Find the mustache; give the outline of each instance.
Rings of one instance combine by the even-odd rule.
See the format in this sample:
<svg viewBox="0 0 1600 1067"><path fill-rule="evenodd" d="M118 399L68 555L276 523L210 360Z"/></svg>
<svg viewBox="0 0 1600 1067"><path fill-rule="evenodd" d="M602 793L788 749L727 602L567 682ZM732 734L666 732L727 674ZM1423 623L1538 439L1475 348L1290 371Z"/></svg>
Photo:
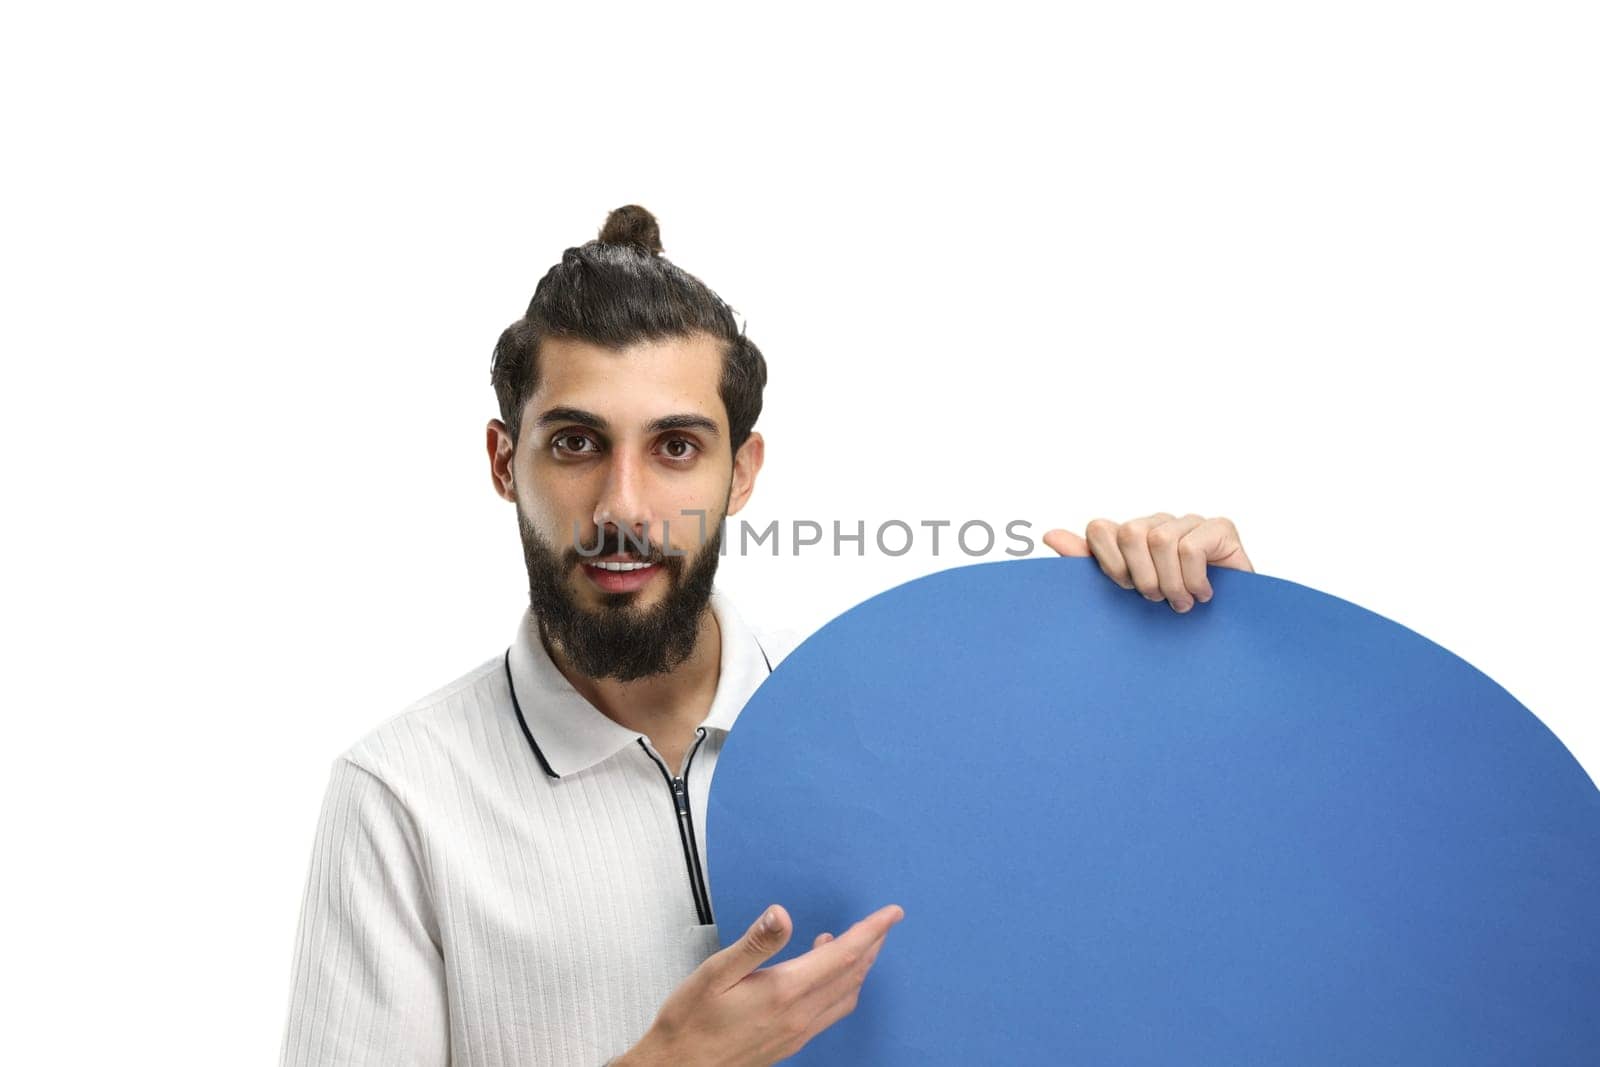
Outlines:
<svg viewBox="0 0 1600 1067"><path fill-rule="evenodd" d="M645 538L636 538L631 535L625 536L620 530L610 529L591 537L585 537L567 551L568 558L574 562L610 556L623 556L632 561L645 563L664 564L682 559L681 555L668 556L662 547Z"/></svg>

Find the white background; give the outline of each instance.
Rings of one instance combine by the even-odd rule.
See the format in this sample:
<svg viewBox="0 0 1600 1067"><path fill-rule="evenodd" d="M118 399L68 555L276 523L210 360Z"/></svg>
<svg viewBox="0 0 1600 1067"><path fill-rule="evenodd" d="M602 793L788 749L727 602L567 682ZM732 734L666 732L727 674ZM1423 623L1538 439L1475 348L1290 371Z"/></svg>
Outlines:
<svg viewBox="0 0 1600 1067"><path fill-rule="evenodd" d="M321 794L333 756L386 716L504 649L526 596L512 509L492 493L484 449L490 347L564 248L592 238L610 208L640 202L660 218L667 254L729 299L768 358L767 457L749 519L1028 518L1036 531L1168 510L1234 518L1258 569L1367 606L1458 653L1522 700L1600 777L1593 685L1597 315L1597 29L1586 5L1388 3L1080 6L1045 17L1031 7L992 2L960 11L587 5L507 10L337 4L54 5L8 15L0 57L5 103L5 743L8 1059L15 1062L272 1062L287 1002L292 939ZM778 559L729 557L720 578L753 620L813 626L874 592L966 557L835 558L816 550Z"/></svg>

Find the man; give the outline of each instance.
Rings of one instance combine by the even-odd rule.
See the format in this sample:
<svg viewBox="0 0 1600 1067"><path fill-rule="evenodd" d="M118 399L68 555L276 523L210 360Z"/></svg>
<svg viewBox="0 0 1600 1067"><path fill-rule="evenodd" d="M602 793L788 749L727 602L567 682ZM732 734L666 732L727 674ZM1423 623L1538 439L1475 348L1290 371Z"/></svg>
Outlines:
<svg viewBox="0 0 1600 1067"><path fill-rule="evenodd" d="M784 964L760 969L792 936L791 918L776 904L729 948L719 951L703 838L707 792L723 741L745 702L794 642L754 631L714 585L722 520L746 506L763 463L763 438L754 430L766 378L765 361L716 294L664 258L651 215L633 205L612 212L598 240L568 251L541 281L525 316L501 335L491 372L503 416L488 423L487 444L494 490L516 506L531 599L509 648L379 726L335 761L321 816L302 908L282 1063L323 1065L770 1064L854 1009L862 981L902 910L891 903ZM1230 521L1160 514L1121 524L1096 519L1082 536L1054 529L1044 539L1060 555L1094 556L1110 579L1183 612L1210 597L1207 564L1252 569Z"/></svg>

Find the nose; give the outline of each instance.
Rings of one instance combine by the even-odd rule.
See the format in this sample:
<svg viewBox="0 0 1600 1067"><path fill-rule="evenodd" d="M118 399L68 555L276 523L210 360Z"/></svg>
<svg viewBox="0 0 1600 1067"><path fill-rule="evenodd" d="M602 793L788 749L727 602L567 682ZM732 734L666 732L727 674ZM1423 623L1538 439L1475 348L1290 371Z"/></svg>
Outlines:
<svg viewBox="0 0 1600 1067"><path fill-rule="evenodd" d="M615 525L624 536L623 547L628 551L632 545L649 544L651 520L645 493L647 472L642 461L618 450L610 467L593 515L596 528L603 531L606 524Z"/></svg>

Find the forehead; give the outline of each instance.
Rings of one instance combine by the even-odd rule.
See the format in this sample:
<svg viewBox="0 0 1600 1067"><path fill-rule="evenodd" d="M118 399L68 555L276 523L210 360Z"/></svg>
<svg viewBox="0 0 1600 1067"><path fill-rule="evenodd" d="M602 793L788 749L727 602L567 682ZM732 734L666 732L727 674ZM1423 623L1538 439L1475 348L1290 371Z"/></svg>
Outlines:
<svg viewBox="0 0 1600 1067"><path fill-rule="evenodd" d="M540 343L537 386L524 411L531 418L550 406L569 406L591 411L624 428L664 414L697 413L712 419L726 430L727 421L719 390L723 364L722 343L704 333L683 337L643 341L621 349L611 349L573 338L547 338Z"/></svg>

